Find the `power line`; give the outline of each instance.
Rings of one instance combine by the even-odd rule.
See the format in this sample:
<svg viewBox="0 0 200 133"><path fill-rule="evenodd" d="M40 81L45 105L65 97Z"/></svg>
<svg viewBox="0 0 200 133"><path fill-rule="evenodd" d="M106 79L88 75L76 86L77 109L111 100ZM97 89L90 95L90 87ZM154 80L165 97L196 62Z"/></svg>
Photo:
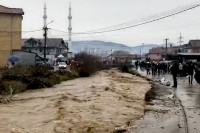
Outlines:
<svg viewBox="0 0 200 133"><path fill-rule="evenodd" d="M176 8L169 11L164 12L159 14L148 16L150 17L139 19L140 20L135 20L125 23L120 24L113 26L103 28L90 31L77 33L72 33L73 35L86 34L93 34L100 33L111 32L115 31L122 30L135 27L146 24L153 22L170 17L181 13L195 8L199 7L200 5L199 1L188 5ZM68 32L60 30L52 29L50 29L58 32L62 32L68 34ZM64 34L63 36L65 36Z"/></svg>
<svg viewBox="0 0 200 133"><path fill-rule="evenodd" d="M122 32L118 34L110 35L108 36L119 36L122 34L128 35L127 34L129 35L130 33L131 35L135 34L139 35L138 34L150 33L154 32L163 31L175 29L186 27L197 26L195 25L200 25L200 22L196 23L195 23L184 25L175 26L164 28L153 30L146 31L142 32L134 32L128 33ZM90 33L90 36L86 34L78 34L76 35L81 35L77 37L80 38L89 38L98 36L102 36L102 34L93 34L91 35ZM57 37L62 36L64 37L69 35L63 34L58 34L53 36L59 36ZM87 35L85 36L81 36L82 35Z"/></svg>
<svg viewBox="0 0 200 133"><path fill-rule="evenodd" d="M33 32L42 31L42 29L38 30L34 30L28 31L0 31L0 33L15 33L28 32Z"/></svg>
<svg viewBox="0 0 200 133"><path fill-rule="evenodd" d="M137 20L133 20L129 22L127 22L120 24L112 26L102 28L94 30L89 31L85 31L88 33L89 32L99 31L100 29L100 31L112 28L112 29L115 28L113 29L117 28L122 27L129 25L133 25L133 23L136 24L134 23L139 23L145 21L146 21L160 17L165 16L169 14L171 14L175 12L181 11L192 6L192 7L196 5L200 5L199 4L200 1L199 1L186 5L180 7L167 11L157 14L152 15L148 17L139 19Z"/></svg>
<svg viewBox="0 0 200 133"><path fill-rule="evenodd" d="M117 31L122 30L139 26L150 23L167 18L181 13L198 7L200 6L200 1L196 1L198 2L195 2L191 4L176 8L169 11L164 12L159 14L148 16L150 17L139 19L140 20L135 20L128 22L120 24L113 26L103 28L90 31L85 32L73 33L72 33L73 35L86 34L92 34L103 33ZM54 29L51 28L51 30L68 34L68 32L60 30ZM66 35L60 35L63 36L68 36ZM133 24L134 23L136 24ZM101 31L102 30L104 31Z"/></svg>
<svg viewBox="0 0 200 133"><path fill-rule="evenodd" d="M60 30L56 30L56 29L49 28L49 29L54 31L61 32L68 34L68 32Z"/></svg>
<svg viewBox="0 0 200 133"><path fill-rule="evenodd" d="M85 32L75 33L72 34L90 34L101 33L110 32L122 30L135 27L146 24L160 20L176 15L187 11L198 7L200 6L200 3L195 2L198 4L194 4L187 6L185 6L177 10L178 9L174 9L170 11L170 14L167 14L168 12L161 13L161 15L155 15L152 17L152 19L151 16L147 18L149 19L150 17L151 19L149 20L144 21L146 22L140 22L139 24L129 25L131 26L126 26L119 28L108 30L101 31L95 30ZM142 19L142 20L146 20L145 19L146 18ZM104 29L106 29L105 27Z"/></svg>

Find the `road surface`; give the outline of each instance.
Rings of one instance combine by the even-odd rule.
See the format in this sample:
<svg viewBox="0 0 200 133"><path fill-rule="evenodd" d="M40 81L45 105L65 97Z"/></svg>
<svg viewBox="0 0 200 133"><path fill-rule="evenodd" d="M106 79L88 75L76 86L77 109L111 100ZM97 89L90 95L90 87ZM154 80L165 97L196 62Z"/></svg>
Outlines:
<svg viewBox="0 0 200 133"><path fill-rule="evenodd" d="M162 114L163 113L153 112L148 113L144 116L144 120L140 121L137 121L138 126L143 126L143 128L139 127L140 128L135 128L133 132L136 133L143 133L147 132L149 133L153 132L176 133L200 133L200 125L199 127L200 119L200 84L199 84L194 80L193 84L192 85L188 83L188 81L186 77L178 77L178 84L177 88L168 87L160 85L156 86L161 90L165 91L163 94L162 98L167 96L168 97L170 97L170 95L165 93L168 91L172 91L170 92L174 95L173 99L167 98L163 101L169 101L170 99L171 103L166 106L165 102L160 102L156 103L153 107L155 109L159 107L161 107L161 111L162 110L166 107L168 107L169 112ZM168 74L164 75L158 76L148 76L148 78L150 78L154 81L158 81L164 77L166 80L171 82L171 86L173 84L173 80L172 75ZM146 75L145 72L139 71L142 75ZM155 118L154 114L156 114L158 118ZM159 100L154 100L157 101ZM152 121L147 121L150 120Z"/></svg>

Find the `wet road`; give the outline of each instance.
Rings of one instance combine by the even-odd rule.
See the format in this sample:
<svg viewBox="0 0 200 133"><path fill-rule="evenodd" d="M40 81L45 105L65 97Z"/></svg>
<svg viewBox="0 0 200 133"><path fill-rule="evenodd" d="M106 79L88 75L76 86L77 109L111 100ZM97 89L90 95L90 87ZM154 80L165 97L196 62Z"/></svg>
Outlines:
<svg viewBox="0 0 200 133"><path fill-rule="evenodd" d="M188 81L189 80L185 77L179 77L177 78L178 84L177 88L174 88L170 87L178 98L183 106L183 107L185 111L186 119L189 133L200 133L200 125L199 127L200 121L200 84L198 84L194 78L193 83L194 84L189 84ZM156 76L153 76L149 75L149 78L151 78L154 80L158 80L163 78L163 76L166 80L171 82L171 86L173 84L173 80L172 75L168 74L164 75ZM140 73L146 74L145 73L140 71Z"/></svg>

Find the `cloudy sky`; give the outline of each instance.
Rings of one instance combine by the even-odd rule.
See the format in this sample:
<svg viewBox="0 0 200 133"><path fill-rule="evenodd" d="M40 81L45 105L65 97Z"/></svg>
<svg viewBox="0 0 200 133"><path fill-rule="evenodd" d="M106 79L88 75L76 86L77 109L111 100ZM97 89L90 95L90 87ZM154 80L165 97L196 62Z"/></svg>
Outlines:
<svg viewBox="0 0 200 133"><path fill-rule="evenodd" d="M72 20L73 32L83 32L106 27L115 25L143 18L179 7L185 5L192 3L198 0L1 0L0 5L16 8L23 8L25 14L22 22L23 26L23 31L31 30L35 30L42 29L43 25L43 6L46 1L47 7L48 22L53 20L55 21L47 26L52 29L53 29L67 32L68 22L67 18L68 14L68 10L69 2L71 2L72 8L72 14L73 18ZM200 7L199 7L183 13L158 21L144 25L128 29L115 32L104 33L100 34L80 35L73 35L72 40L99 40L116 42L132 46L138 45L143 43L160 44L164 43L164 38L169 38L169 42L177 43L180 31L184 38L184 43L186 43L191 39L200 39ZM67 40L67 33L49 30L48 37L61 37ZM36 37L42 37L42 31L37 32L33 32L31 33L23 32L23 38Z"/></svg>

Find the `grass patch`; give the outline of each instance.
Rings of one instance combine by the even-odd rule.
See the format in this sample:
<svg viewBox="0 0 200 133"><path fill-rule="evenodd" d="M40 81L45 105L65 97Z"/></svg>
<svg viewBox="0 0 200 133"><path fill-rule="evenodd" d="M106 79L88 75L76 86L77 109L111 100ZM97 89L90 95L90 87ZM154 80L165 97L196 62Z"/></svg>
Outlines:
<svg viewBox="0 0 200 133"><path fill-rule="evenodd" d="M10 91L9 87L11 84L11 86L13 90L13 94L16 94L26 91L27 87L28 86L20 81L3 81L2 83L1 90L3 87L3 90L1 91L2 95L8 95Z"/></svg>

